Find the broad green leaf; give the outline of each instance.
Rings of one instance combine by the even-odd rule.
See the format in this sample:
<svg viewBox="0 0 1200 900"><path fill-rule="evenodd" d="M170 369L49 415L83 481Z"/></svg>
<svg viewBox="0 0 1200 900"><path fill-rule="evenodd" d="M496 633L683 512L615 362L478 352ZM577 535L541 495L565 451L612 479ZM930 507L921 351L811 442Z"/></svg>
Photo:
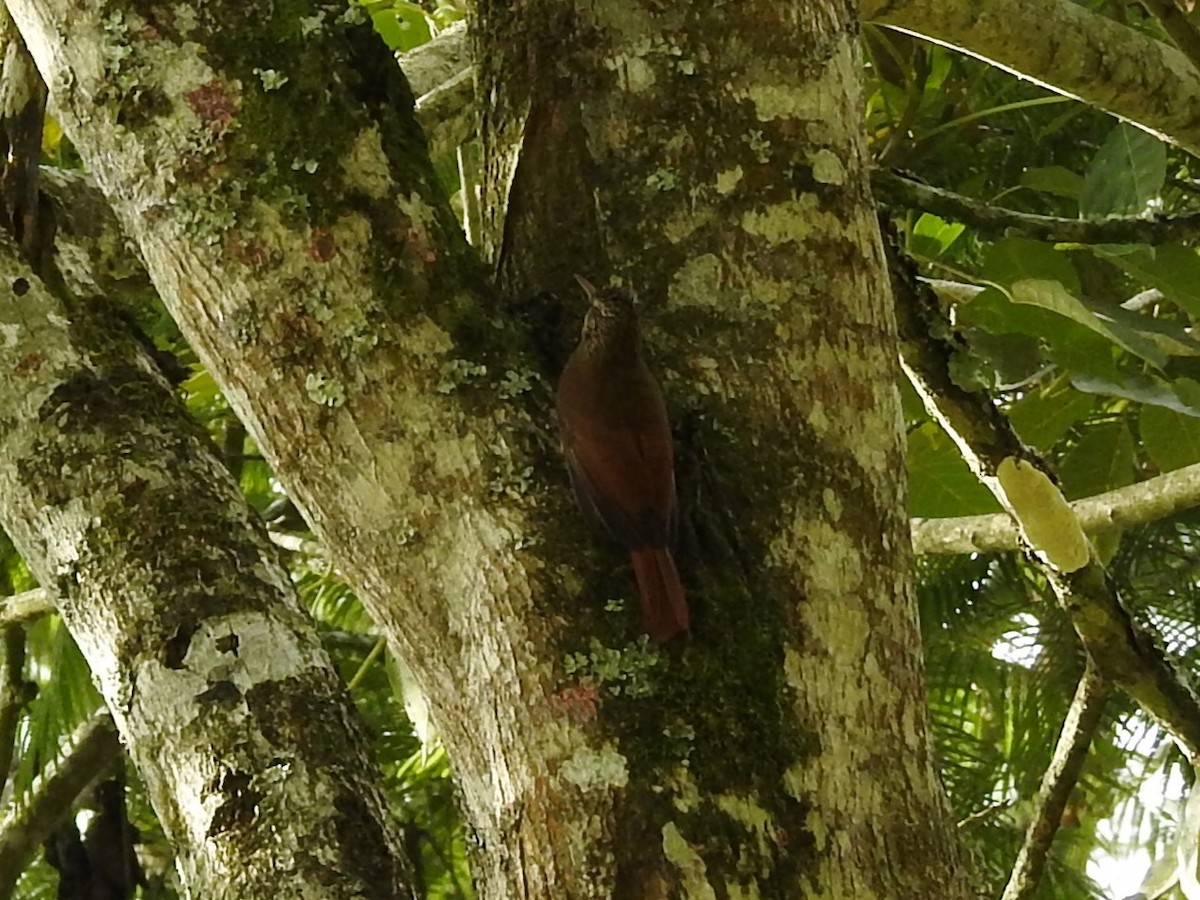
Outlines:
<svg viewBox="0 0 1200 900"><path fill-rule="evenodd" d="M908 456L910 515L934 518L988 513L1000 510L997 502L969 469L957 449L938 426L932 423L928 423L910 433L908 443Z"/></svg>
<svg viewBox="0 0 1200 900"><path fill-rule="evenodd" d="M1181 401L1193 410L1200 410L1200 382L1184 376L1175 380L1173 384L1174 391Z"/></svg>
<svg viewBox="0 0 1200 900"><path fill-rule="evenodd" d="M1033 392L1013 404L1008 411L1009 419L1023 441L1040 450L1048 450L1075 425L1086 417L1096 405L1094 397L1077 390L1068 384L1059 384L1048 390Z"/></svg>
<svg viewBox="0 0 1200 900"><path fill-rule="evenodd" d="M961 223L949 223L937 216L926 213L921 216L912 228L911 250L915 256L932 259L942 255L966 229Z"/></svg>
<svg viewBox="0 0 1200 900"><path fill-rule="evenodd" d="M1146 404L1140 409L1139 428L1142 444L1150 458L1161 471L1167 471L1200 462L1200 419L1160 406Z"/></svg>
<svg viewBox="0 0 1200 900"><path fill-rule="evenodd" d="M1078 274L1067 255L1042 242L1023 238L1007 238L990 245L984 256L982 275L986 280L1008 286L1022 280L1047 280L1060 282L1068 292L1075 294L1081 292Z"/></svg>
<svg viewBox="0 0 1200 900"><path fill-rule="evenodd" d="M1161 141L1144 131L1126 123L1118 123L1093 160L1085 176L1080 199L1080 214L1085 218L1098 218L1114 215L1137 215L1145 211L1149 203L1159 196L1166 177L1166 148Z"/></svg>
<svg viewBox="0 0 1200 900"><path fill-rule="evenodd" d="M439 4L430 15L439 29L443 29L465 18L465 10L453 4Z"/></svg>
<svg viewBox="0 0 1200 900"><path fill-rule="evenodd" d="M986 361L987 371L984 377L977 379L986 384L996 383L1001 387L1022 382L1038 373L1046 364L1046 357L1042 349L1042 341L1035 336L1019 332L1008 332L996 334L978 330L971 335L970 344L972 355L981 357Z"/></svg>
<svg viewBox="0 0 1200 900"><path fill-rule="evenodd" d="M1135 312L1119 307L1107 307L1099 312L1118 326L1132 330L1154 345L1166 356L1185 357L1193 357L1200 356L1200 342L1193 335L1189 320L1181 317L1163 318L1140 312Z"/></svg>
<svg viewBox="0 0 1200 900"><path fill-rule="evenodd" d="M1112 396L1163 407L1193 417L1200 417L1200 407L1184 401L1172 386L1161 381L1144 376L1125 376L1112 380L1108 380L1083 376L1074 376L1071 384L1078 390L1088 393ZM1179 381L1190 381L1188 378Z"/></svg>
<svg viewBox="0 0 1200 900"><path fill-rule="evenodd" d="M1022 185L1036 191L1077 200L1082 192L1085 179L1077 173L1061 166L1029 168L1023 173L1020 180Z"/></svg>
<svg viewBox="0 0 1200 900"><path fill-rule="evenodd" d="M390 49L400 52L406 52L429 41L432 36L429 20L426 13L418 4L396 0L390 8L372 12L373 25Z"/></svg>
<svg viewBox="0 0 1200 900"><path fill-rule="evenodd" d="M1065 456L1058 468L1065 494L1071 500L1092 496L1130 484L1134 479L1134 444L1132 436L1122 420L1095 425L1086 429L1079 442Z"/></svg>
<svg viewBox="0 0 1200 900"><path fill-rule="evenodd" d="M1156 344L1135 331L1110 319L1100 317L1069 291L1058 281L1039 279L1024 279L1011 284L1011 291L1014 302L1038 306L1050 310L1092 330L1132 353L1160 367L1165 364L1166 358Z"/></svg>
<svg viewBox="0 0 1200 900"><path fill-rule="evenodd" d="M1054 362L1071 372L1085 374L1095 379L1120 381L1120 374L1113 359L1113 345L1110 340L1087 328L1046 309L1031 305L1014 303L998 290L989 287L970 302L960 307L960 321L967 326L972 326L995 334L1018 333L1033 336L1045 344L1048 356Z"/></svg>
<svg viewBox="0 0 1200 900"><path fill-rule="evenodd" d="M1090 249L1092 253L1111 262L1138 280L1161 291L1165 297L1196 318L1200 318L1200 255L1193 249L1176 244L1154 247L1143 245L1092 245Z"/></svg>

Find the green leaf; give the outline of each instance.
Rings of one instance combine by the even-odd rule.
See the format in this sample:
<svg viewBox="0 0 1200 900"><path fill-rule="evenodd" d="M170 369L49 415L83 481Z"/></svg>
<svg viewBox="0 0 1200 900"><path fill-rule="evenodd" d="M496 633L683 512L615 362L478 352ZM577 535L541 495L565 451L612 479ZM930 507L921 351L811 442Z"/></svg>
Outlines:
<svg viewBox="0 0 1200 900"><path fill-rule="evenodd" d="M1030 393L1012 405L1008 411L1009 418L1021 439L1028 444L1041 450L1048 450L1091 412L1095 405L1094 397L1079 391L1068 384L1060 383L1047 390L1041 390Z"/></svg>
<svg viewBox="0 0 1200 900"><path fill-rule="evenodd" d="M1120 374L1113 360L1112 343L1095 332L1046 309L1030 305L1012 303L1000 290L989 288L982 292L969 303L960 307L960 320L964 325L979 328L994 334L1017 333L1033 336L1045 343L1049 358L1067 370L1103 380L1120 381Z"/></svg>
<svg viewBox="0 0 1200 900"><path fill-rule="evenodd" d="M1166 356L1185 357L1200 357L1200 342L1193 336L1190 321L1185 317L1156 317L1150 312L1135 312L1119 307L1106 307L1099 314L1108 318L1119 326L1130 329L1152 343Z"/></svg>
<svg viewBox="0 0 1200 900"><path fill-rule="evenodd" d="M1068 257L1045 243L1024 238L1006 238L991 245L985 253L982 268L982 275L986 280L1007 286L1023 280L1047 280L1060 282L1067 291L1076 294L1080 292L1079 276Z"/></svg>
<svg viewBox="0 0 1200 900"><path fill-rule="evenodd" d="M1050 310L1100 334L1124 349L1159 367L1165 365L1166 357L1156 344L1136 331L1107 317L1103 319L1064 287L1059 281L1039 279L1023 279L1012 284L1011 289L1013 302L1038 306Z"/></svg>
<svg viewBox="0 0 1200 900"><path fill-rule="evenodd" d="M908 443L908 458L910 515L934 518L988 513L998 511L999 507L994 498L969 469L958 450L941 429L933 423L928 423L910 433Z"/></svg>
<svg viewBox="0 0 1200 900"><path fill-rule="evenodd" d="M1149 203L1159 196L1166 177L1166 149L1163 142L1144 131L1126 123L1118 123L1093 160L1085 176L1080 199L1080 214L1085 218L1097 218L1113 215L1138 215L1145 211Z"/></svg>
<svg viewBox="0 0 1200 900"><path fill-rule="evenodd" d="M1200 462L1200 419L1156 405L1143 405L1140 411L1139 428L1143 446L1151 459L1161 471L1167 471Z"/></svg>
<svg viewBox="0 0 1200 900"><path fill-rule="evenodd" d="M916 256L929 259L937 258L943 254L965 230L965 225L958 223L949 223L937 216L926 213L921 216L912 228L910 250Z"/></svg>
<svg viewBox="0 0 1200 900"><path fill-rule="evenodd" d="M1084 179L1077 173L1061 166L1029 168L1023 172L1020 179L1022 185L1036 191L1077 200L1083 191Z"/></svg>
<svg viewBox="0 0 1200 900"><path fill-rule="evenodd" d="M1134 444L1132 436L1123 421L1101 423L1088 428L1074 448L1067 453L1058 469L1066 496L1072 500L1091 496L1131 484L1134 479Z"/></svg>
<svg viewBox="0 0 1200 900"><path fill-rule="evenodd" d="M1173 410L1184 415L1200 417L1200 406L1183 400L1172 386L1161 381L1143 376L1125 376L1111 380L1082 376L1074 376L1071 384L1078 390L1088 393L1112 396L1158 406ZM1180 379L1181 383L1191 379Z"/></svg>
<svg viewBox="0 0 1200 900"><path fill-rule="evenodd" d="M1182 377L1174 381L1173 386L1175 393L1181 401L1193 410L1200 410L1200 383L1190 378ZM1186 411L1190 416L1195 414L1190 411Z"/></svg>
<svg viewBox="0 0 1200 900"><path fill-rule="evenodd" d="M400 52L406 52L431 40L432 34L428 17L425 12L418 4L396 0L389 9L372 12L373 25L390 49Z"/></svg>
<svg viewBox="0 0 1200 900"><path fill-rule="evenodd" d="M439 29L444 29L450 25L462 20L465 18L465 10L454 5L443 3L435 8L431 16Z"/></svg>
<svg viewBox="0 0 1200 900"><path fill-rule="evenodd" d="M985 384L997 383L1001 385L1021 383L1034 376L1047 365L1040 338L1020 332L994 334L977 329L971 334L969 343L973 356L980 356L995 374L981 379Z"/></svg>
<svg viewBox="0 0 1200 900"><path fill-rule="evenodd" d="M1140 281L1161 291L1165 297L1194 317L1200 318L1200 257L1195 250L1176 244L1154 247L1143 245L1093 245L1089 248L1093 254L1109 261Z"/></svg>

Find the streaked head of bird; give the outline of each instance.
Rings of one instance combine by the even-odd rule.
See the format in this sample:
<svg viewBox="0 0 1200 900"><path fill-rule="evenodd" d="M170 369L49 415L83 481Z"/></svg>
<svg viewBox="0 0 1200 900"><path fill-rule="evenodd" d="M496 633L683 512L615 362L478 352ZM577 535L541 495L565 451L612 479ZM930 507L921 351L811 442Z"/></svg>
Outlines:
<svg viewBox="0 0 1200 900"><path fill-rule="evenodd" d="M626 288L616 287L597 288L577 274L576 278L589 299L590 305L583 327L581 342L611 345L608 349L613 350L623 349L636 351L639 343L640 331L633 292Z"/></svg>

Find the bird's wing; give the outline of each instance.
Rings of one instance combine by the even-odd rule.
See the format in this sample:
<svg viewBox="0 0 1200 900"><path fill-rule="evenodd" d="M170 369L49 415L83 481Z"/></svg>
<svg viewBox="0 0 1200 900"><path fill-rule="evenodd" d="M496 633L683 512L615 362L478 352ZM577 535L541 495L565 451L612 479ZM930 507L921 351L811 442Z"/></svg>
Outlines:
<svg viewBox="0 0 1200 900"><path fill-rule="evenodd" d="M564 434L564 447L573 486L583 508L598 519L616 540L628 549L667 546L674 510L674 489L671 439L654 438L632 430L589 428L582 432L568 429Z"/></svg>

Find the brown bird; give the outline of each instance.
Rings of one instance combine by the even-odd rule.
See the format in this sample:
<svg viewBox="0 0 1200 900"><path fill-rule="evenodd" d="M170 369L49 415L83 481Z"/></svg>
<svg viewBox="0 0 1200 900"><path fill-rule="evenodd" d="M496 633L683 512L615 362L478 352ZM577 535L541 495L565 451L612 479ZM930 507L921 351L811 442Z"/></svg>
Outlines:
<svg viewBox="0 0 1200 900"><path fill-rule="evenodd" d="M578 345L563 369L557 392L557 407L564 449L574 490L583 509L600 520L608 532L629 551L641 599L644 628L655 641L664 642L690 629L689 609L670 549L676 516L672 437L662 392L642 357L639 325L631 292L618 288L597 289L579 275L575 276L591 302Z"/></svg>

